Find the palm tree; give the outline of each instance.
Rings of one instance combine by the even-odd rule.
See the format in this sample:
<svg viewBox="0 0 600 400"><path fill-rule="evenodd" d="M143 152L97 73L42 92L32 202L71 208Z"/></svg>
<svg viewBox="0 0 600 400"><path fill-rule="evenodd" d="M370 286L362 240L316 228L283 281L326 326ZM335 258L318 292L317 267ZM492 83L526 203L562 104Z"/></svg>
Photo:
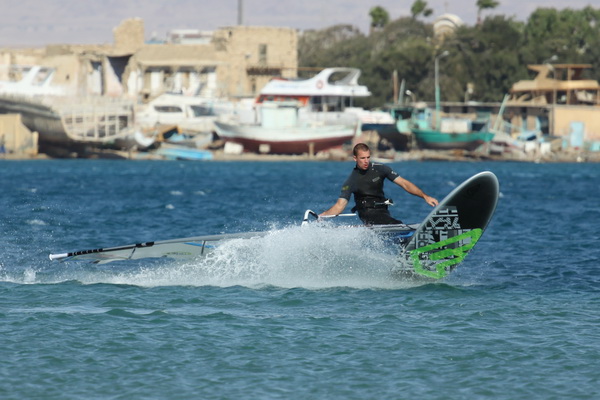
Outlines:
<svg viewBox="0 0 600 400"><path fill-rule="evenodd" d="M478 9L477 16L477 25L481 24L481 14L482 10L487 9L492 9L496 8L499 4L499 1L493 0L476 0L476 5Z"/></svg>
<svg viewBox="0 0 600 400"><path fill-rule="evenodd" d="M369 15L371 18L371 23L370 27L372 32L375 29L380 29L384 27L388 23L390 19L389 14L383 7L377 6L370 9Z"/></svg>
<svg viewBox="0 0 600 400"><path fill-rule="evenodd" d="M423 0L415 0L411 7L411 12L413 19L416 19L418 15L422 14L425 18L426 17L430 16L433 12L432 8L427 8L427 2Z"/></svg>

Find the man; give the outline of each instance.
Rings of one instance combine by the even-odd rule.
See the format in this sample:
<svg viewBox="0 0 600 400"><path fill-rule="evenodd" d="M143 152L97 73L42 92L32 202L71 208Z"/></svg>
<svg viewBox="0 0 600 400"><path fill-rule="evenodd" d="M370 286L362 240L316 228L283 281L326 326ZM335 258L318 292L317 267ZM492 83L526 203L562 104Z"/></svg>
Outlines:
<svg viewBox="0 0 600 400"><path fill-rule="evenodd" d="M392 203L384 195L383 188L385 177L411 194L422 198L433 207L439 203L436 199L427 195L413 183L401 177L387 165L370 162L371 153L369 147L363 143L358 143L353 150L353 156L356 166L343 185L340 196L336 203L329 209L320 214L322 216L339 214L344 210L350 199L351 194L354 194L356 204L355 208L358 212L359 217L366 225L395 224L401 224L402 222L392 217L388 210L388 205Z"/></svg>

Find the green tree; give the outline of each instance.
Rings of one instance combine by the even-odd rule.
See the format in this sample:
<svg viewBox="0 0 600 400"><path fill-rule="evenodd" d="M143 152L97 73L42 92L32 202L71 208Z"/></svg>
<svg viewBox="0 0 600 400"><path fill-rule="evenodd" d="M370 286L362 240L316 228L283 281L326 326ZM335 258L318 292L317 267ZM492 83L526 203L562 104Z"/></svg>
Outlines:
<svg viewBox="0 0 600 400"><path fill-rule="evenodd" d="M422 87L422 81L426 80L429 70L433 68L430 59L434 49L430 39L433 35L432 25L424 23L409 17L403 17L389 23L382 32L369 36L368 40L369 55L359 67L363 69L364 81L374 95L364 101L372 107L379 106L385 103L393 101L393 71L397 69L399 79L405 79L409 89L419 96L426 94Z"/></svg>
<svg viewBox="0 0 600 400"><path fill-rule="evenodd" d="M427 17L429 16L433 13L432 9L427 7L427 2L423 0L415 0L411 7L411 11L412 17L416 19L419 15L424 15L422 16Z"/></svg>
<svg viewBox="0 0 600 400"><path fill-rule="evenodd" d="M298 43L299 65L305 69L299 71L300 76L310 76L315 74L313 68L317 69L326 67L343 66L348 65L347 62L359 57L368 52L363 43L366 39L359 29L351 25L337 25L321 30L313 30L305 32L300 38ZM344 52L350 52L350 60L345 60L339 58ZM351 52L348 48L352 48Z"/></svg>
<svg viewBox="0 0 600 400"><path fill-rule="evenodd" d="M499 1L493 0L477 0L476 2L477 10L478 8L477 15L477 21L478 25L481 24L481 14L482 10L487 9L492 9L496 8L499 4Z"/></svg>
<svg viewBox="0 0 600 400"><path fill-rule="evenodd" d="M377 6L370 9L369 15L371 18L371 26L370 24L372 30L381 29L386 25L387 25L390 19L389 13L383 7Z"/></svg>
<svg viewBox="0 0 600 400"><path fill-rule="evenodd" d="M349 25L338 25L323 30L306 32L300 36L298 47L299 66L307 68L306 75L313 76L316 69L343 66L359 68L362 72L360 82L370 88L372 96L356 102L357 106L369 108L379 107L393 100L392 72L397 69L399 79L406 80L406 88L416 94L420 101L434 102L434 55L447 50L451 53L440 61L440 87L443 101L464 101L467 84L473 84L474 92L469 99L485 102L499 102L516 81L533 78L527 68L528 64L541 64L556 54L561 63L584 63L593 65L584 78L600 80L600 10L588 6L581 10L540 8L533 12L525 23L500 15L489 17L476 26L463 26L439 43L433 40L433 25L411 17L405 17L390 21L371 35L366 36L356 27Z"/></svg>
<svg viewBox="0 0 600 400"><path fill-rule="evenodd" d="M590 7L580 10L565 9L560 11L552 8L540 8L533 12L526 23L524 34L526 44L524 58L527 63L541 62L555 55L563 62L590 62L597 63L597 59L590 58L590 52L594 51L593 43L597 43L597 39L600 34L600 10L595 10Z"/></svg>
<svg viewBox="0 0 600 400"><path fill-rule="evenodd" d="M523 42L522 36L523 24L501 16L495 16L487 19L478 27L463 27L458 30L455 35L444 43L446 49L450 51L451 55L447 61L448 76L452 78L449 82L444 80L444 74L440 79L444 100L457 101L464 99L464 92L468 83L473 83L476 91L471 95L472 99L480 101L498 102L517 80L528 77L526 65L521 62L519 50Z"/></svg>

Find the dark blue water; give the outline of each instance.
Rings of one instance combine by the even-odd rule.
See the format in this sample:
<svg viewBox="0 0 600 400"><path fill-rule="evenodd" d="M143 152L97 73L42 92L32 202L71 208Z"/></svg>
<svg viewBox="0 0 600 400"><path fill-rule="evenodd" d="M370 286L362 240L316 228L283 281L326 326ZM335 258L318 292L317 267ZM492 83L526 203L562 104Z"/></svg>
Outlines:
<svg viewBox="0 0 600 400"><path fill-rule="evenodd" d="M334 203L352 164L329 162L215 162L207 163L68 160L62 161L0 162L1 245L0 270L0 399L240 399L478 399L598 399L600 344L600 166L593 164L452 163L409 162L392 164L399 173L440 199L461 181L482 170L491 170L498 176L502 193L496 214L471 256L444 282L422 285L389 279L389 262L374 238L326 227L298 228L304 209L324 210ZM197 235L269 229L267 237L233 243L209 258L195 262L144 261L102 265L49 262L48 253ZM431 210L422 200L388 184L386 192L397 204L391 213L407 222L418 222Z"/></svg>

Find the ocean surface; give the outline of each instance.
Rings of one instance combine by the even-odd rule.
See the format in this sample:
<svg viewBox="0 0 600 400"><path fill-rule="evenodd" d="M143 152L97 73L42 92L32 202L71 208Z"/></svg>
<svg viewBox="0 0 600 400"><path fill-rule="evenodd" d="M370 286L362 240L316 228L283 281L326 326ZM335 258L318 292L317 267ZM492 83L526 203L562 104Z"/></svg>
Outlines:
<svg viewBox="0 0 600 400"><path fill-rule="evenodd" d="M390 278L388 262L375 238L317 223L303 229L299 227L305 209L322 211L334 203L352 162L161 162L90 160L47 160L41 161L0 161L0 227L0 399L419 399L600 399L600 164L402 162L390 164L402 175L439 200L474 173L489 169L499 177L501 195L495 216L473 252L445 281L421 284ZM144 260L98 265L75 262L50 262L51 253L207 234L253 231L270 231L265 237L226 244L210 257L193 262ZM392 214L408 223L421 221L431 209L425 202L388 182L385 193L396 201Z"/></svg>

